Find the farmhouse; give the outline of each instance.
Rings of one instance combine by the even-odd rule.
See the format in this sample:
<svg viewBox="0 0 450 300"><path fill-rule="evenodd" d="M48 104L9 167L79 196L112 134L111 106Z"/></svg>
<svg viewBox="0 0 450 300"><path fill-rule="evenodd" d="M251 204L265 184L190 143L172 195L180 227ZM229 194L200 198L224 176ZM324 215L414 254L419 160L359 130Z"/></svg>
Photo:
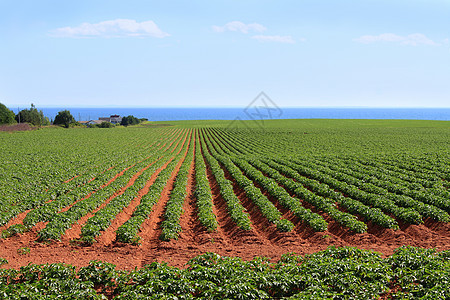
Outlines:
<svg viewBox="0 0 450 300"><path fill-rule="evenodd" d="M116 124L121 122L122 121L122 117L119 116L121 115L112 115L109 117L100 117L99 120L103 122L103 121L105 122L109 122L113 124Z"/></svg>
<svg viewBox="0 0 450 300"><path fill-rule="evenodd" d="M98 120L91 120L87 121L79 121L80 124L88 126L91 125L100 124L104 121Z"/></svg>

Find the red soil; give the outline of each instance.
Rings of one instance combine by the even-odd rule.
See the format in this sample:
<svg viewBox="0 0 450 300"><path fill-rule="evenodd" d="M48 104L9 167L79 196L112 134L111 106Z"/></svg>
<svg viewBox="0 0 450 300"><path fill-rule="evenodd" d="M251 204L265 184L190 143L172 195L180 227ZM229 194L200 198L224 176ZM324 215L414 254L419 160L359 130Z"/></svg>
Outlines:
<svg viewBox="0 0 450 300"><path fill-rule="evenodd" d="M424 224L418 225L400 224L400 230L385 229L369 223L367 233L355 234L339 225L325 214L321 213L329 223L328 231L316 233L279 204L276 199L268 197L283 214L283 217L293 222L296 226L291 233L282 233L260 215L259 210L247 198L244 192L235 185L235 192L249 213L254 226L250 231L240 230L233 222L227 213L227 208L211 170L207 166L207 174L213 197L213 209L219 225L216 232L207 232L198 221L195 194L195 165L191 163L184 212L181 219L182 231L178 240L167 242L159 240L161 222L174 180L183 159L174 171L150 217L144 224L140 235L144 242L139 246L126 245L113 242L115 229L128 219L138 202L138 198L117 217L110 229L105 232L94 245L85 247L68 242L67 238L62 242L56 242L49 244L37 243L37 231L46 225L40 222L30 231L23 234L0 240L0 257L8 259L9 263L1 268L18 268L29 263L50 263L63 262L78 266L85 266L92 260L103 260L117 265L119 269L131 270L153 261L164 261L174 266L182 267L189 259L206 252L214 252L226 256L238 256L248 261L256 256L266 256L276 262L285 252L295 252L303 255L326 249L329 245L344 246L353 246L364 249L370 249L380 252L385 256L391 255L395 249L403 245L409 245L442 250L450 250L450 224L426 220ZM31 250L29 254L20 255L17 250L22 247L27 247ZM154 177L152 176L146 188L150 186ZM146 193L144 188L140 194ZM189 137L185 134L184 141Z"/></svg>
<svg viewBox="0 0 450 300"><path fill-rule="evenodd" d="M163 249L165 249L166 242L162 242L159 238L161 234L161 230L160 226L164 219L165 206L170 197L170 193L173 188L174 183L179 170L188 152L190 144L190 135L186 135L186 139L188 144L184 156L180 160L173 171L171 176L161 194L161 196L158 202L154 207L151 216L143 223L140 235L142 242L141 246L143 250L140 254L141 263L139 267L151 262L157 260L157 256L154 255Z"/></svg>
<svg viewBox="0 0 450 300"><path fill-rule="evenodd" d="M140 246L135 246L111 243L106 246L102 241L86 248L66 242L58 242L50 244L36 243L38 230L45 226L45 223L36 225L30 232L0 240L0 257L5 258L10 262L2 268L19 268L30 263L50 263L63 262L78 266L85 266L93 259L106 261L116 264L118 268L130 270L153 261L165 261L174 266L182 266L192 257L207 252L215 252L221 255L230 256L239 256L248 261L256 256L265 256L277 261L284 252L295 252L299 254L307 254L326 249L329 245L344 246L353 246L364 249L370 249L380 252L385 256L392 254L393 250L403 245L410 245L443 250L450 250L450 238L439 231L450 231L449 224L445 224L433 222L432 225L408 225L397 231L385 229L370 225L368 233L356 234L343 230L339 232L334 229L320 233L316 233L307 226L300 222L293 223L297 226L291 234L297 238L294 242L276 238L276 234L270 226L265 230L261 226L257 226L257 230L261 230L253 241L254 235L244 235L232 222L226 214L226 207L217 192L217 185L211 180L214 196L215 211L219 224L217 232L209 233L195 220L196 214L196 209L192 193L188 197L186 212L182 220L183 231L178 241L163 242L158 239L160 232L159 227L164 209L163 205L168 197L166 192L161 205L154 210L156 216L145 222L141 235L144 239L144 243ZM17 251L22 247L27 247L31 250L29 254L19 255ZM192 190L192 179L188 188ZM437 231L432 226L439 228Z"/></svg>
<svg viewBox="0 0 450 300"><path fill-rule="evenodd" d="M123 175L126 171L136 165L134 163L133 165L129 166L118 173L106 183L99 188L99 190L100 190L108 186L112 183L119 177ZM97 191L97 190L91 192L85 196L75 201L71 204L67 206L60 210L60 212L64 212L68 210L74 205L80 201L84 200L90 197L91 195L96 193Z"/></svg>
<svg viewBox="0 0 450 300"><path fill-rule="evenodd" d="M26 123L19 123L21 124L8 125L4 125L0 126L0 131L5 131L9 132L18 131L26 131L38 129L35 127L33 127Z"/></svg>
<svg viewBox="0 0 450 300"><path fill-rule="evenodd" d="M0 232L1 232L6 229L13 225L19 224L23 222L23 220L25 217L31 210L27 210L19 214L8 222L8 223L2 226L0 226ZM0 252L0 256L1 258L1 254Z"/></svg>
<svg viewBox="0 0 450 300"><path fill-rule="evenodd" d="M89 218L93 217L96 212L102 209L113 199L121 195L131 186L132 186L137 179L144 171L158 161L154 161L143 168L133 175L126 185L121 188L117 191L111 196L107 199L97 208L90 213L84 216L80 219L67 230L66 231L62 238L62 242L66 242L70 241L74 239L80 239L81 229L86 222L87 222ZM120 172L123 174L124 171Z"/></svg>
<svg viewBox="0 0 450 300"><path fill-rule="evenodd" d="M137 197L133 199L129 206L126 207L123 211L119 213L116 217L111 223L110 227L106 230L96 239L98 243L102 244L106 246L110 245L115 240L116 236L115 231L129 219L133 213L135 209L140 203L141 198L148 193L149 189L154 182L161 171L169 164L172 159L168 160L163 166L159 168L155 171L147 182L144 188L140 190Z"/></svg>
<svg viewBox="0 0 450 300"><path fill-rule="evenodd" d="M73 177L67 180L63 181L63 183L67 183L73 180L81 175L82 174L77 174L79 175L76 175Z"/></svg>
<svg viewBox="0 0 450 300"><path fill-rule="evenodd" d="M68 242L80 238L81 229L88 220L90 218L98 211L102 209L114 198L124 193L126 189L133 185L134 183L141 174L151 166L159 160L157 160L149 164L134 174L127 184L107 199L96 209L84 216L69 228L62 237L61 242ZM115 220L108 229L103 238L101 237L103 243L107 245L111 243L115 238L115 230L127 220L139 203L141 197L147 193L150 186L154 181L156 179L157 173L155 173L147 184L140 192L140 197L134 199L130 205L120 214L120 218ZM134 165L132 165L118 174L105 185L106 186L112 183L119 176L123 175L123 173ZM172 150L176 149L181 139L177 139L176 146ZM127 219L123 219L124 215L129 217ZM175 141L173 141L168 148L169 149ZM147 160L150 156L143 160ZM68 210L67 206L64 210ZM76 203L75 201L71 206ZM168 163L163 166L165 167Z"/></svg>

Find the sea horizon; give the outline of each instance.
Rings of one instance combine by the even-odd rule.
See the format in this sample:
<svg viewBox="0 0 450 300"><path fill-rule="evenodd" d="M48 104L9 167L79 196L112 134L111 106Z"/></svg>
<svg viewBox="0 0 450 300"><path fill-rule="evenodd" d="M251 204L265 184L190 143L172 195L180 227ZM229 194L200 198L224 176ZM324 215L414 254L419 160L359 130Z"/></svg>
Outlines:
<svg viewBox="0 0 450 300"><path fill-rule="evenodd" d="M258 107L186 107L63 107L50 106L46 107L37 107L38 110L42 110L45 116L52 120L60 110L69 110L77 121L83 121L96 120L101 117L106 117L116 114L122 116L132 115L139 118L146 118L152 121L204 120L232 120L236 119L247 120L264 118L265 119L400 119L423 120L433 120L450 121L450 108L420 108L416 107L406 108L394 107L396 108L368 107L277 107L276 108ZM22 110L22 107L11 108L16 114L18 109Z"/></svg>

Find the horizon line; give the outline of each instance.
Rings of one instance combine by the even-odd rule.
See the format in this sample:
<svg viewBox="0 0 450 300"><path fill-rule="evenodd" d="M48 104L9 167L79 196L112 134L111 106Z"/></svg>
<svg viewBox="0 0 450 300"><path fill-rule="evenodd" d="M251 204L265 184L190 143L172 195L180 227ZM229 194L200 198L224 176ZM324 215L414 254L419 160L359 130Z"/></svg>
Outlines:
<svg viewBox="0 0 450 300"><path fill-rule="evenodd" d="M49 106L41 106L40 108L48 108L65 109L69 108L80 109L103 109L107 108L116 109L137 109L141 108L150 109L244 109L248 107L248 106L183 106L166 106L168 107L160 106L55 106L51 105ZM278 106L278 108L283 109L339 109L450 109L450 107L443 107L435 106L437 107L419 106L407 106L403 107L395 106ZM26 106L18 105L16 106L6 106L10 109L17 109ZM38 109L39 107L34 106Z"/></svg>

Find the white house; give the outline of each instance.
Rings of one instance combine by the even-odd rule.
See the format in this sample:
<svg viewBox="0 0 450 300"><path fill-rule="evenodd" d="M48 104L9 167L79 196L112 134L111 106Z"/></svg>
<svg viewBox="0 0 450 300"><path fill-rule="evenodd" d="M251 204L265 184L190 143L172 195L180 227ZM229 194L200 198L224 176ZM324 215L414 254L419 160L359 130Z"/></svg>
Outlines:
<svg viewBox="0 0 450 300"><path fill-rule="evenodd" d="M122 119L123 118L119 116L121 115L112 115L109 117L100 117L99 120L103 122L103 121L105 122L109 122L113 124L121 123Z"/></svg>

